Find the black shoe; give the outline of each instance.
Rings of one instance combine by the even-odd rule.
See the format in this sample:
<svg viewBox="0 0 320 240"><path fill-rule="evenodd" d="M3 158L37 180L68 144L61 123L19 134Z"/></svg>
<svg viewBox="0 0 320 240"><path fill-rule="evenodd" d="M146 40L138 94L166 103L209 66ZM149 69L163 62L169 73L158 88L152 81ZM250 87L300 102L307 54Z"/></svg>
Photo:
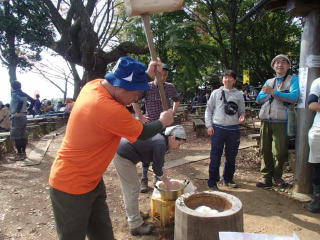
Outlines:
<svg viewBox="0 0 320 240"><path fill-rule="evenodd" d="M308 205L308 210L311 212L316 213L320 212L320 185L317 185L313 184L313 198L312 202Z"/></svg>
<svg viewBox="0 0 320 240"><path fill-rule="evenodd" d="M313 213L319 213L320 211L320 195L319 197L315 197L312 201L307 207L308 210Z"/></svg>
<svg viewBox="0 0 320 240"><path fill-rule="evenodd" d="M12 156L8 157L8 160L13 162L14 161L23 161L25 159L25 155L21 153L16 153Z"/></svg>
<svg viewBox="0 0 320 240"><path fill-rule="evenodd" d="M275 186L281 188L287 188L288 186L288 185L284 180L280 178L280 179L275 180L274 183Z"/></svg>
<svg viewBox="0 0 320 240"><path fill-rule="evenodd" d="M261 188L271 188L273 186L272 182L264 180L262 181L260 181L256 183L256 187Z"/></svg>
<svg viewBox="0 0 320 240"><path fill-rule="evenodd" d="M14 154L14 155L8 157L7 160L8 160L12 162L19 161L20 157L18 154Z"/></svg>
<svg viewBox="0 0 320 240"><path fill-rule="evenodd" d="M24 152L25 153L21 153L20 156L20 161L24 161L27 157L26 153Z"/></svg>
<svg viewBox="0 0 320 240"><path fill-rule="evenodd" d="M146 178L142 179L141 180L141 184L140 193L147 193L149 191L148 184L148 179L144 179Z"/></svg>
<svg viewBox="0 0 320 240"><path fill-rule="evenodd" d="M220 191L220 190L216 184L211 187L209 187L211 191Z"/></svg>
<svg viewBox="0 0 320 240"><path fill-rule="evenodd" d="M233 188L237 188L238 186L233 180L229 181L224 181L226 180L222 181L222 184L227 187Z"/></svg>
<svg viewBox="0 0 320 240"><path fill-rule="evenodd" d="M130 232L133 236L144 235L149 235L151 234L154 227L152 224L148 224L144 223L142 225L136 228L130 230Z"/></svg>

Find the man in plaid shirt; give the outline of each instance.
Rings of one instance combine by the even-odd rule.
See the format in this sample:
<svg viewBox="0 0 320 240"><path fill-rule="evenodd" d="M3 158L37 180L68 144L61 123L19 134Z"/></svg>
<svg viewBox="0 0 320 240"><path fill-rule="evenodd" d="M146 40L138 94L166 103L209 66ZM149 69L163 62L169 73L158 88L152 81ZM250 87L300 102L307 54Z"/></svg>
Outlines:
<svg viewBox="0 0 320 240"><path fill-rule="evenodd" d="M162 106L161 99L158 87L155 80L149 83L150 90L144 92L141 98L144 99L145 115L141 111L138 103L133 103L132 105L135 113L138 117L143 123L151 122L159 119L160 113L163 111ZM173 114L176 113L180 104L180 97L176 90L175 86L171 83L166 82L168 78L169 72L169 67L166 63L163 66L164 71L163 72L163 77L162 81L164 85L164 90L167 98L168 108L171 108L171 102L173 102L172 109L173 107ZM143 164L143 175L141 181L141 192L144 193L148 192L148 178L147 174L148 172L149 164Z"/></svg>

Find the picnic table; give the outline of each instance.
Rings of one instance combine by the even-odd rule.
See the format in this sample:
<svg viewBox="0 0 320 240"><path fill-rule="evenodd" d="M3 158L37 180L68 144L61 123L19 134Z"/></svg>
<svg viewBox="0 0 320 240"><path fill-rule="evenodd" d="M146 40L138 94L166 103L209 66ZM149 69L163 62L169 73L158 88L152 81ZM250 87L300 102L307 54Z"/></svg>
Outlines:
<svg viewBox="0 0 320 240"><path fill-rule="evenodd" d="M11 139L10 138L10 132L0 132L0 156L1 158L1 154L4 153L13 151L13 143Z"/></svg>
<svg viewBox="0 0 320 240"><path fill-rule="evenodd" d="M41 117L36 117L34 118L27 118L27 124L36 124L45 120L45 118Z"/></svg>
<svg viewBox="0 0 320 240"><path fill-rule="evenodd" d="M40 137L40 135L44 135L48 133L57 129L66 124L68 117L69 116L62 112L54 112L52 113L40 115L36 115L35 117L31 116L27 116L27 129L33 139L36 139Z"/></svg>
<svg viewBox="0 0 320 240"><path fill-rule="evenodd" d="M245 106L251 108L257 108L259 106L256 102L255 100L246 100L245 102Z"/></svg>
<svg viewBox="0 0 320 240"><path fill-rule="evenodd" d="M206 109L206 105L196 105L198 106L193 106L193 109L195 109L195 114L198 115L204 115Z"/></svg>
<svg viewBox="0 0 320 240"><path fill-rule="evenodd" d="M260 122L259 115L260 108L248 107L245 108L246 116L246 124L248 127L251 123L254 129L255 128L257 127L256 123Z"/></svg>
<svg viewBox="0 0 320 240"><path fill-rule="evenodd" d="M2 138L10 136L10 132L9 131L7 132L0 132L0 138Z"/></svg>

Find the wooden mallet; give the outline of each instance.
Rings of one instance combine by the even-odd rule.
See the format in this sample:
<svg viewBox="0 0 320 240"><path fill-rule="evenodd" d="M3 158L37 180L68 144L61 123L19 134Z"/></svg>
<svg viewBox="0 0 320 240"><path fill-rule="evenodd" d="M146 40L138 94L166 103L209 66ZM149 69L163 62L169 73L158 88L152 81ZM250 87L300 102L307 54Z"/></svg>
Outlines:
<svg viewBox="0 0 320 240"><path fill-rule="evenodd" d="M150 24L150 14L157 13L166 12L170 12L181 9L184 3L184 0L124 0L127 15L130 17L141 16L144 26L144 28L152 60L157 61L157 55L155 46L153 42L153 37ZM163 110L167 110L168 108L166 96L162 82L161 75L158 71L156 77L156 82L159 89Z"/></svg>

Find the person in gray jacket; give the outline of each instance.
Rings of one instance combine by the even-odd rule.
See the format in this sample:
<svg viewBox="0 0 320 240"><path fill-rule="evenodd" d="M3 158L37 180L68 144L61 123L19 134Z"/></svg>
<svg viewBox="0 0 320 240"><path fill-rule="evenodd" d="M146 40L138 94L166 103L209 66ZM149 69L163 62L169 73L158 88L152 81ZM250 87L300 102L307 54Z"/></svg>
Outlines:
<svg viewBox="0 0 320 240"><path fill-rule="evenodd" d="M113 160L114 165L118 174L120 180L127 216L128 224L132 235L147 235L152 233L153 225L144 223L142 216L140 215L138 198L141 186L137 172L136 165L138 162L147 163L152 163L152 167L155 174L165 184L170 186L170 181L163 169L165 158L165 153L171 150L178 149L186 140L187 136L184 128L180 125L174 125L176 126L167 127L164 134L158 134L147 140L139 140L131 144L127 139L122 138L116 155Z"/></svg>
<svg viewBox="0 0 320 240"><path fill-rule="evenodd" d="M236 75L232 70L228 70L224 73L222 81L224 86L221 87L213 91L207 103L205 114L205 123L208 135L211 136L211 150L210 155L209 176L208 185L211 190L219 190L217 184L220 179L219 169L221 162L221 158L224 148L226 160L223 175L223 185L231 187L237 187L237 186L233 179L235 171L235 162L240 142L240 123L245 123L245 104L242 92L234 88L236 81Z"/></svg>

